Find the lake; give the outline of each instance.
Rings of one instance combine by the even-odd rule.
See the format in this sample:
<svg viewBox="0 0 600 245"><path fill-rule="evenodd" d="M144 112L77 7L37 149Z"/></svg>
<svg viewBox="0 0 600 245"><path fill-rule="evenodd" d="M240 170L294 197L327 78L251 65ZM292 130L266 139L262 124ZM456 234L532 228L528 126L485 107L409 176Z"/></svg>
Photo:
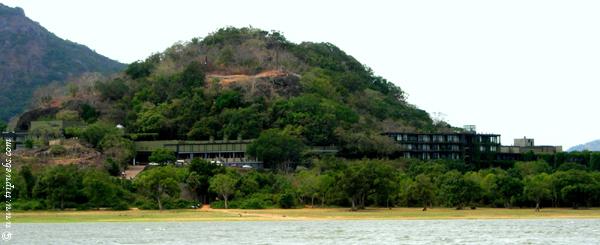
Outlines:
<svg viewBox="0 0 600 245"><path fill-rule="evenodd" d="M404 244L600 244L600 219L541 219L539 220L392 220L330 221L237 221L215 222L182 222L100 223L14 224L10 230L13 234L10 244L192 244Z"/></svg>

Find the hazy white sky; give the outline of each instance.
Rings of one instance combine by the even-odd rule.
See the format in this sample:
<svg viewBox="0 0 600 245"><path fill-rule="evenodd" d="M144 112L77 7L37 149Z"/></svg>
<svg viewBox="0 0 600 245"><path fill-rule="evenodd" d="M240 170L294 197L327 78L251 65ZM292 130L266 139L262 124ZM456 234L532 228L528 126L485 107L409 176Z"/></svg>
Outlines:
<svg viewBox="0 0 600 245"><path fill-rule="evenodd" d="M28 16L59 36L86 45L104 55L126 63L145 58L152 53L162 51L175 42L203 36L223 26L252 26L267 30L281 30L292 42L311 41L331 42L373 69L378 74L394 82L409 94L409 101L431 113L440 112L446 115L445 119L453 125L476 124L479 132L500 133L504 144L512 144L512 138L526 136L535 138L537 144L571 146L600 138L600 102L600 1L527 1L523 0L485 1L425 1L259 1L127 1L1 0L5 5L22 7Z"/></svg>

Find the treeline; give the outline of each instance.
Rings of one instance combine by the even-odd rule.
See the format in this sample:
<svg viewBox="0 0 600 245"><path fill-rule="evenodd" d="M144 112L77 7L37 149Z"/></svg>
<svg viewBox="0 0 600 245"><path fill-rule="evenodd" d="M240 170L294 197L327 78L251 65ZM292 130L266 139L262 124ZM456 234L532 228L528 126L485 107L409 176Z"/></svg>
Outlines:
<svg viewBox="0 0 600 245"><path fill-rule="evenodd" d="M190 208L202 203L210 204L214 208L236 208L249 209L272 208L297 208L307 206L329 207L334 206L348 207L355 211L369 206L382 207L421 207L425 210L431 207L454 207L458 209L476 207L567 207L578 208L600 206L600 172L591 170L585 166L574 163L565 163L556 168L542 160L516 163L509 169L492 168L473 171L465 163L452 161L439 161L425 162L409 160L348 160L333 157L313 160L310 168L300 168L292 173L228 168L197 159L186 167L164 166L149 167L132 181L111 176L106 169L102 169L72 165L63 165L34 169L25 165L13 173L14 190L12 194L13 208L26 210L33 209L63 209L67 208L86 209L107 208L119 210L135 207L143 209L157 209Z"/></svg>

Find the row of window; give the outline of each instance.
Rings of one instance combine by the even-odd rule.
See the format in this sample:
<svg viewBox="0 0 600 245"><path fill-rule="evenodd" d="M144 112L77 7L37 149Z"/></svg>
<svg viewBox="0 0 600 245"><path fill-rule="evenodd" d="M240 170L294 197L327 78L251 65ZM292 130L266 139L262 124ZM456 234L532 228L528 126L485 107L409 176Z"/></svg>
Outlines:
<svg viewBox="0 0 600 245"><path fill-rule="evenodd" d="M458 145L439 145L435 144L431 145L425 144L401 144L401 148L404 150L411 151L460 151L460 146ZM497 152L498 148L497 146L479 146L479 151L484 152Z"/></svg>
<svg viewBox="0 0 600 245"><path fill-rule="evenodd" d="M433 144L435 145L421 144L402 144L401 147L406 150L410 150L435 151L443 150L444 151L459 151L461 146L457 145L441 145Z"/></svg>
<svg viewBox="0 0 600 245"><path fill-rule="evenodd" d="M396 141L402 141L406 142L407 141L428 142L456 142L456 143L460 142L460 137L457 135L415 135L399 134L395 136Z"/></svg>
<svg viewBox="0 0 600 245"><path fill-rule="evenodd" d="M398 134L394 136L396 141L407 142L409 141L414 142L445 142L456 143L461 142L461 137L458 135L414 135L402 134ZM482 136L480 135L475 137L475 141L482 143L488 143L499 144L500 142L499 136Z"/></svg>
<svg viewBox="0 0 600 245"><path fill-rule="evenodd" d="M446 154L438 153L415 153L405 152L404 155L405 158L418 158L423 160L438 159L447 159L458 160L461 158L460 154L456 153L450 153Z"/></svg>

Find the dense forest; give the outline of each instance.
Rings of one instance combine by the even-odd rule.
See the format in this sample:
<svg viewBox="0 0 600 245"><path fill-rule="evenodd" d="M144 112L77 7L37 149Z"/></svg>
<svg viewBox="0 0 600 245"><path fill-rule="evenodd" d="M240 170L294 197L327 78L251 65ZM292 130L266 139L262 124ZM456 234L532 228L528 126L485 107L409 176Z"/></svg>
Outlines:
<svg viewBox="0 0 600 245"><path fill-rule="evenodd" d="M149 167L132 181L111 176L105 169L67 165L52 166L36 170L28 165L13 173L15 187L12 193L13 207L17 209L59 209L70 208L85 209L108 208L119 210L134 207L149 209L189 208L207 202L214 208L238 208L242 209L320 207L342 206L357 210L370 206L389 207L421 207L425 210L432 207L454 207L458 209L477 207L563 207L582 208L600 205L600 153L589 154L587 165L569 162L556 162L550 164L543 160L517 162L509 169L489 168L476 170L460 161L432 161L426 162L405 159L389 160L366 159L362 160L349 160L333 157L313 158L309 168L301 168L291 173L262 170L249 170L223 167L197 158L187 167L163 166ZM572 155L560 154L568 160Z"/></svg>

